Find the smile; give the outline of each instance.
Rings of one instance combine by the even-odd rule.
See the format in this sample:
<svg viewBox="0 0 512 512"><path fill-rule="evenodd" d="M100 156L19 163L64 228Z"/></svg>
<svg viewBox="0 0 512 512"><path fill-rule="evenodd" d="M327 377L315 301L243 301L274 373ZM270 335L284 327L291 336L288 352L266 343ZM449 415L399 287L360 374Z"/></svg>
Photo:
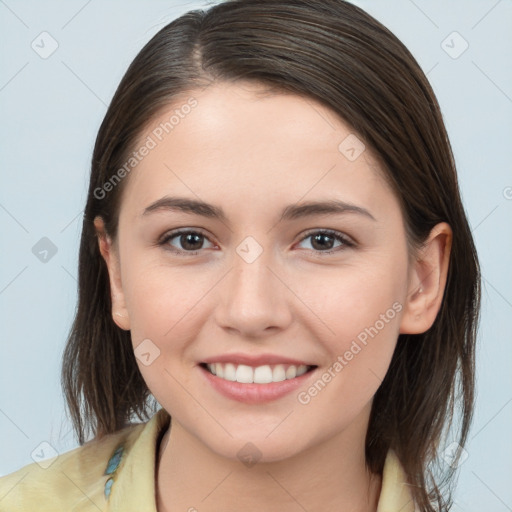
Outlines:
<svg viewBox="0 0 512 512"><path fill-rule="evenodd" d="M280 382L293 379L302 375L314 368L314 366L285 364L265 365L254 367L244 364L222 363L218 362L201 365L205 368L212 374L220 378L228 381L249 384L264 384Z"/></svg>
<svg viewBox="0 0 512 512"><path fill-rule="evenodd" d="M235 362L205 362L198 365L203 376L213 389L221 395L231 400L253 405L267 403L284 397L292 393L305 384L314 377L315 370L319 367L302 364L295 365L287 363L267 364L256 366L251 366L247 364L239 364Z"/></svg>

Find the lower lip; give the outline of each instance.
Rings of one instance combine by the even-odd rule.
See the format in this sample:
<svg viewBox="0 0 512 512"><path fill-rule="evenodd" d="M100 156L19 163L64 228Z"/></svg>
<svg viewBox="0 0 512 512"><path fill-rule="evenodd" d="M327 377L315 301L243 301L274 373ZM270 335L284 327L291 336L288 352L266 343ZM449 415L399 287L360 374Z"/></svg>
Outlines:
<svg viewBox="0 0 512 512"><path fill-rule="evenodd" d="M256 404L268 402L278 399L292 392L304 384L307 379L309 379L316 369L311 370L298 377L280 382L275 382L263 384L247 383L247 384L234 381L229 381L214 375L202 366L199 366L199 368L216 391L228 398L241 402L249 404Z"/></svg>

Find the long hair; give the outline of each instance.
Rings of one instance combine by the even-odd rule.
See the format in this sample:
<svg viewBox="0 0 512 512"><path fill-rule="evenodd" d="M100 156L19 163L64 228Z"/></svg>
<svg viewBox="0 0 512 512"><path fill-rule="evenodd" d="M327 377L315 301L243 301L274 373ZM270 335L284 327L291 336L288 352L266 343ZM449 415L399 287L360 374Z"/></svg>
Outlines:
<svg viewBox="0 0 512 512"><path fill-rule="evenodd" d="M77 311L63 356L62 384L70 414L80 445L89 433L100 437L126 426L134 415L149 420L155 404L136 364L129 332L121 330L112 320L108 270L99 250L93 220L98 215L104 219L107 233L115 241L121 197L127 178L105 191L127 160L144 128L161 110L189 91L221 81L253 80L276 90L295 93L317 100L335 112L378 156L384 173L400 203L410 247L419 247L437 223L447 221L454 232L446 285L441 308L430 330L420 335L400 335L389 369L374 398L366 441L366 463L371 472L381 472L388 449L394 449L407 475L415 500L421 511L447 510L451 504L451 487L455 474L449 464L439 476L434 466L440 459L440 443L446 428L451 427L456 412L460 417L455 440L463 448L471 423L474 399L474 356L480 304L480 273L477 255L460 195L452 151L436 97L424 73L410 52L390 31L363 10L343 0L229 0L207 9L188 12L161 29L140 51L121 80L99 130L93 152L89 189L83 222L79 256Z"/></svg>

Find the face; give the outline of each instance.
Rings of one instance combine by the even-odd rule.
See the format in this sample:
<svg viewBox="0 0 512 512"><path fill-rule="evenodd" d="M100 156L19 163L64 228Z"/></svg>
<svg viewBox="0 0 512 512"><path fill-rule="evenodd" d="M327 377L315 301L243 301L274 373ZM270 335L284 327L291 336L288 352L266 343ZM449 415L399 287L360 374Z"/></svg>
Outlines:
<svg viewBox="0 0 512 512"><path fill-rule="evenodd" d="M320 103L291 94L261 94L261 86L240 82L235 84L215 83L203 91L192 92L160 114L139 138L149 149L127 178L120 211L118 237L108 254L114 320L122 329L130 329L138 366L152 394L179 425L216 454L235 459L240 448L250 441L261 452L262 460L280 460L355 430L363 440L373 397L387 371L399 333L403 331L412 286L417 286L410 264L403 220L397 198L383 179L377 163L368 148L362 149L351 128ZM195 209L184 201L210 204ZM177 111L172 128L162 128Z"/></svg>

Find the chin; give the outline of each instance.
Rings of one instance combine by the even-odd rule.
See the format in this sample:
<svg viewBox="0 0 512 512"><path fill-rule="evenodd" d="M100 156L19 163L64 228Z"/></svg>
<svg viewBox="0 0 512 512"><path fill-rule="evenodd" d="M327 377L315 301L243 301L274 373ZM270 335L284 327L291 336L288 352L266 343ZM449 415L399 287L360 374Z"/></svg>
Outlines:
<svg viewBox="0 0 512 512"><path fill-rule="evenodd" d="M288 459L297 455L304 450L308 448L309 443L304 439L299 440L295 436L291 436L285 432L280 435L274 433L267 437L266 433L248 431L246 435L240 434L233 438L229 438L229 441L224 438L203 439L203 443L220 456L232 460L238 460L248 467L250 467L256 463L270 463L282 461Z"/></svg>

